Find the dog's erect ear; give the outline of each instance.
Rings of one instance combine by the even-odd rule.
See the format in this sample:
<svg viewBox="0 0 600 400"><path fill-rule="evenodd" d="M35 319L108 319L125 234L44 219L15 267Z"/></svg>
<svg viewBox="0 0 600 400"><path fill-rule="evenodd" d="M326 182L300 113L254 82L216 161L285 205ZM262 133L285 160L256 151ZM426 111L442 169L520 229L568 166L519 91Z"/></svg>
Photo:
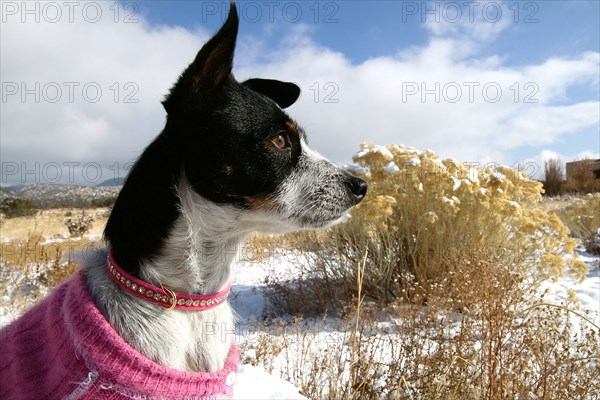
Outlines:
<svg viewBox="0 0 600 400"><path fill-rule="evenodd" d="M233 1L230 4L230 11L227 19L221 28L201 49L194 60L183 73L172 89L170 93L163 102L163 104L168 113L176 105L171 103L176 103L181 100L181 92L192 90L195 95L210 95L212 91L221 86L226 79L230 76L233 66L233 59L238 29L239 21L236 7Z"/></svg>
<svg viewBox="0 0 600 400"><path fill-rule="evenodd" d="M300 88L293 83L267 79L260 79L257 78L248 80L242 83L249 88L270 98L283 109L284 109L294 104L300 95Z"/></svg>
<svg viewBox="0 0 600 400"><path fill-rule="evenodd" d="M195 91L199 92L206 89L210 90L220 85L230 74L232 70L234 53L239 23L238 16L235 3L231 2L229 14L227 20L221 28L202 48L189 68L192 70L192 79Z"/></svg>

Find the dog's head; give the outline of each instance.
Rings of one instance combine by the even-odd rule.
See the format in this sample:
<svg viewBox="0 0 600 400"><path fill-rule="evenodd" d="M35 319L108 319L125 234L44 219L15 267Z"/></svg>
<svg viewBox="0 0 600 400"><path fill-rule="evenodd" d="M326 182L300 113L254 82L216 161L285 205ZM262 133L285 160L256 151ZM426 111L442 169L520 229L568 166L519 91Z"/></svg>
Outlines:
<svg viewBox="0 0 600 400"><path fill-rule="evenodd" d="M228 19L216 35L209 40L198 53L195 59L182 74L163 103L167 113L167 126L170 138L181 152L185 177L196 193L214 202L233 206L251 212L264 230L281 230L325 227L334 223L346 214L347 210L362 201L368 187L364 181L352 176L311 150L307 145L305 133L283 110L294 103L300 95L300 88L292 83L263 79L251 79L241 83L236 81L231 72L238 27L238 19L235 4L231 3Z"/></svg>

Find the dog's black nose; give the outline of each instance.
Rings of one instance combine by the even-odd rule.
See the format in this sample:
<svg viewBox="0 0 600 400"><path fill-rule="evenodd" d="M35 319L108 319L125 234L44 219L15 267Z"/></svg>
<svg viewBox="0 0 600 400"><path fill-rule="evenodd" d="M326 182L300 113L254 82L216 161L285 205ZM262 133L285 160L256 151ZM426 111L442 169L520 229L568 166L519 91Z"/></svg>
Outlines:
<svg viewBox="0 0 600 400"><path fill-rule="evenodd" d="M352 193L355 197L356 204L358 204L365 196L367 192L368 186L366 182L362 179L353 176L349 174L348 175L347 185Z"/></svg>

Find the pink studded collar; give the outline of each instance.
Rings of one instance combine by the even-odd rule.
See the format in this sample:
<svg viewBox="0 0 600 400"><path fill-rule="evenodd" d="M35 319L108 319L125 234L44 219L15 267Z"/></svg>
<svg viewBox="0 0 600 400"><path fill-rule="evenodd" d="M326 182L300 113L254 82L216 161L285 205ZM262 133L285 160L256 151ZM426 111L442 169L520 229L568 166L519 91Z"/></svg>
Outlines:
<svg viewBox="0 0 600 400"><path fill-rule="evenodd" d="M225 302L231 289L231 285L229 285L223 290L217 293L206 295L196 295L177 293L165 287L158 287L143 281L134 277L122 269L115 261L110 250L107 259L107 269L109 274L115 282L127 292L137 297L161 306L167 310L178 309L193 311L201 311L213 308Z"/></svg>

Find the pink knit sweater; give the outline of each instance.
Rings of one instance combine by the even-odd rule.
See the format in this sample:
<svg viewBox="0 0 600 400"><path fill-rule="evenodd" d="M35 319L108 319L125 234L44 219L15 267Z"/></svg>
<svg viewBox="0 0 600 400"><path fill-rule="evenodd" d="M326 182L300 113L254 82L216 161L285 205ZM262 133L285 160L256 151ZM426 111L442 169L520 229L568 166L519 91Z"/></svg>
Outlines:
<svg viewBox="0 0 600 400"><path fill-rule="evenodd" d="M150 360L135 350L119 336L97 309L88 291L83 273L79 272L72 279L55 289L48 297L6 328L0 331L0 399L146 399L214 399L231 397L238 364L237 348L233 344L223 370L212 373L191 373L164 367Z"/></svg>

